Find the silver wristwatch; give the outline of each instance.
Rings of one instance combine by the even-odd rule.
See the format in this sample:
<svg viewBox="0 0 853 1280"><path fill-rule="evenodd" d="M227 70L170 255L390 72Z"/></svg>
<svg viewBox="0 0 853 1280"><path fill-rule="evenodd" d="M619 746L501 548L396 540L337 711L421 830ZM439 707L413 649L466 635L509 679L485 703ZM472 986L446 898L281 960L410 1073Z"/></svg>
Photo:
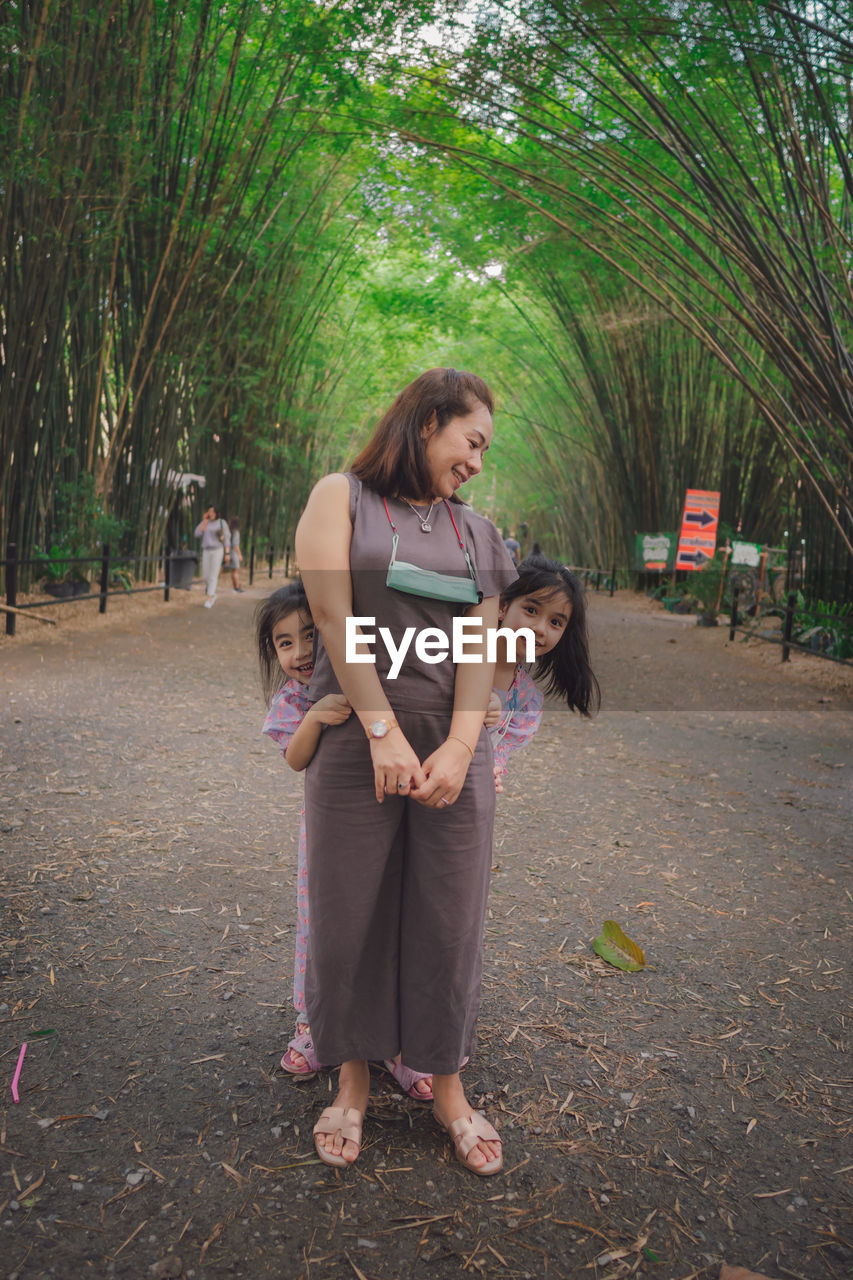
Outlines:
<svg viewBox="0 0 853 1280"><path fill-rule="evenodd" d="M366 732L368 739L375 738L379 739L383 738L389 733L391 729L398 727L396 720L392 718L391 720L380 719L373 722L366 728Z"/></svg>

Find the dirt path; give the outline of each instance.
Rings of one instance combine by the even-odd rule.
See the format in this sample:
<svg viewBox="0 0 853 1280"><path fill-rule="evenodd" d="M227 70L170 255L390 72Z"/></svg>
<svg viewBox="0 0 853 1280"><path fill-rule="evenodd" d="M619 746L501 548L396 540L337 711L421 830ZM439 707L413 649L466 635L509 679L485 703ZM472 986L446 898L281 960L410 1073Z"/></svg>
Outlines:
<svg viewBox="0 0 853 1280"><path fill-rule="evenodd" d="M0 765L2 928L0 1013L0 1268L7 1277L158 1276L400 1279L404 1277L716 1277L723 1259L781 1278L850 1275L850 1068L847 1047L853 698L846 674L803 658L784 671L770 646L759 655L627 596L592 599L597 665L606 699L600 718L588 725L551 706L536 742L518 758L499 810L479 1049L465 1073L468 1090L504 1131L506 1174L478 1182L454 1163L426 1108L400 1098L377 1072L361 1160L343 1176L313 1159L310 1128L329 1096L330 1077L296 1085L276 1067L288 1035L295 857L301 785L262 738L251 650L251 607L267 583L205 611L196 593L169 607L148 596L145 608L55 635L30 627L0 647L3 700ZM605 967L590 946L605 918L615 918L644 946L650 967L636 976ZM23 1039L29 1043L17 1106L8 1090Z"/></svg>

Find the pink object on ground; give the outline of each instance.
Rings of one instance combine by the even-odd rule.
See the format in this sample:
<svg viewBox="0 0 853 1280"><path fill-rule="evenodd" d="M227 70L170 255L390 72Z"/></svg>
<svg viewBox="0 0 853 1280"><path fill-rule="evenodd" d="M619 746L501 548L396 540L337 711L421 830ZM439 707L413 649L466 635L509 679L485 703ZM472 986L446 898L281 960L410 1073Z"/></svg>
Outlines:
<svg viewBox="0 0 853 1280"><path fill-rule="evenodd" d="M18 1086L24 1060L27 1050L27 1042L22 1042L18 1060L11 1084L11 1090L14 1103L19 1104L20 1100Z"/></svg>

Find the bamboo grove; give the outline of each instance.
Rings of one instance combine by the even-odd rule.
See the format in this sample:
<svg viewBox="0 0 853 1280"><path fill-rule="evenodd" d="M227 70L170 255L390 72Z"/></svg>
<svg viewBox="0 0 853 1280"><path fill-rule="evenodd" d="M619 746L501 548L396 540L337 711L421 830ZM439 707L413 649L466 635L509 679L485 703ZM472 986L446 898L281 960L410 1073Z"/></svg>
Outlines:
<svg viewBox="0 0 853 1280"><path fill-rule="evenodd" d="M0 299L0 526L24 549L60 540L80 551L80 528L120 530L127 545L155 554L176 501L175 478L187 471L207 476L206 496L281 539L292 524L323 445L322 425L335 392L340 335L325 315L354 247L352 223L342 213L354 185L353 140L328 128L328 110L343 97L358 65L353 49L366 34L381 32L382 6L371 17L310 4L170 3L166 0L22 0L3 9L0 247L3 287ZM337 65L349 56L349 76Z"/></svg>
<svg viewBox="0 0 853 1280"><path fill-rule="evenodd" d="M474 366L498 386L502 411L489 513L574 562L626 563L633 532L674 528L686 486L721 489L723 522L748 540L804 546L811 590L826 598L853 594L853 288L852 284L853 43L841 0L477 0L464 4L299 0L166 3L162 0L18 0L0 16L0 263L0 526L24 548L43 547L82 517L122 530L126 545L156 552L176 506L175 473L205 474L207 495L283 546L313 478L342 463L395 387L429 363Z"/></svg>
<svg viewBox="0 0 853 1280"><path fill-rule="evenodd" d="M546 276L557 322L564 322L567 264L580 259L593 283L587 299L574 281L571 308L584 310L598 337L586 342L572 317L565 326L564 344L593 376L586 392L602 407L596 388L614 354L612 307L633 321L621 328L620 347L638 365L668 318L712 354L725 378L748 392L754 411L741 404L725 415L727 428L746 428L727 457L751 473L758 445L766 471L776 473L776 505L807 534L812 570L827 590L853 590L853 392L851 255L852 241L853 48L846 5L805 0L704 3L693 0L535 0L511 4L496 0L457 27L449 15L445 40L400 106L403 134L419 146L437 148L542 218L552 229L525 253L534 278ZM745 498L773 503L772 487L741 475L740 496L728 489L729 519L753 529L768 522ZM636 505L611 457L598 455L613 501L632 512ZM694 406L696 436L719 431L716 396L708 422ZM717 467L702 466L700 441L694 469L721 486L727 451ZM625 404L618 411L626 446L638 426ZM642 396L632 402L640 415L646 411Z"/></svg>

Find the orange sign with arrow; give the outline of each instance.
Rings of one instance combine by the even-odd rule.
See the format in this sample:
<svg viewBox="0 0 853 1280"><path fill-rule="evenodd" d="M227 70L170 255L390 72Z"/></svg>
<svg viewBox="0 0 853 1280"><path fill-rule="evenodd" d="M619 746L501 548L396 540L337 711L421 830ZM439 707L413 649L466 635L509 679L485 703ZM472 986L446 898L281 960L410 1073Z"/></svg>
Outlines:
<svg viewBox="0 0 853 1280"><path fill-rule="evenodd" d="M692 570L704 567L714 557L718 529L720 492L697 490L687 490L675 562L675 569Z"/></svg>

